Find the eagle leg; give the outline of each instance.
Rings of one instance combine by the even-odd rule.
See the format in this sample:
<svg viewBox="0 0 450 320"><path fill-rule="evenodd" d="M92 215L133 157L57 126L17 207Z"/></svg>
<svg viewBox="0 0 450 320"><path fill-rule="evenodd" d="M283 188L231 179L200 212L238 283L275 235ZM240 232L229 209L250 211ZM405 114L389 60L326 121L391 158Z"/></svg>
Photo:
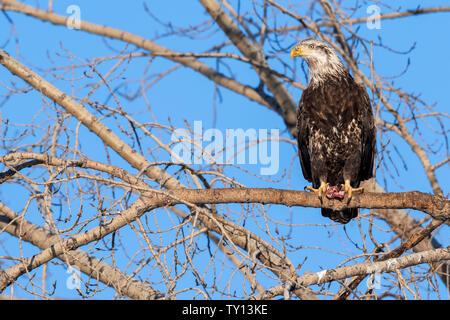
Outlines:
<svg viewBox="0 0 450 320"><path fill-rule="evenodd" d="M344 190L345 194L346 192L348 197L347 203L349 203L351 201L352 197L352 193L355 192L361 192L363 191L363 187L355 188L351 187L350 182L351 181L347 179L346 181L345 179L345 184L343 184L341 185Z"/></svg>
<svg viewBox="0 0 450 320"><path fill-rule="evenodd" d="M323 181L321 181L321 185L316 189L310 186L306 186L306 189L314 192L317 194L320 200L321 201L322 201L322 197L324 193L326 193L328 189L329 183L327 183Z"/></svg>

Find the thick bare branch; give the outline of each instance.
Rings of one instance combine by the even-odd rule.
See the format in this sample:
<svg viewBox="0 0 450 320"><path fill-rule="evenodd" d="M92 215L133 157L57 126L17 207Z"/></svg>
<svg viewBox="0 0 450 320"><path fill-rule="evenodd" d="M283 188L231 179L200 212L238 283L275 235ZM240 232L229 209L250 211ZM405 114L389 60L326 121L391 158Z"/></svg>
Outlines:
<svg viewBox="0 0 450 320"><path fill-rule="evenodd" d="M243 34L243 33L239 28L227 14L216 0L199 0L211 16L217 23L228 37L244 56L253 61L255 61L260 65L267 66L262 49L258 43L253 42ZM282 111L281 115L287 126L291 130L295 127L296 121L296 104L282 83L277 76L270 72L268 67L261 68L261 67L253 65L260 78L273 95Z"/></svg>
<svg viewBox="0 0 450 320"><path fill-rule="evenodd" d="M176 189L185 187L180 182L158 167L154 166L123 141L93 115L88 112L84 106L78 103L51 84L40 77L35 73L11 57L7 53L0 49L0 63L12 73L23 79L37 90L57 103L81 122L101 139L131 165L165 188ZM199 214L198 218L202 224L211 230L220 234L230 241L250 254L258 252L258 258L262 263L284 281L291 279L296 276L295 268L284 253L277 250L262 239L244 228L226 220L219 216L212 215L210 211L202 208L195 208ZM42 251L43 259L33 261L38 265L56 257ZM22 264L10 272L14 275L19 276L28 270ZM60 250L66 248L61 245Z"/></svg>
<svg viewBox="0 0 450 320"><path fill-rule="evenodd" d="M277 204L289 206L297 206L321 208L328 208L339 210L347 207L351 208L355 207L373 209L403 209L407 208L422 211L439 220L446 220L450 219L450 200L446 199L442 197L416 191L399 193L366 193L354 195L350 203L348 205L345 197L342 201L334 199L323 199L322 204L315 194L310 192L289 190L285 190L266 188L245 188L222 189L218 188L216 189L194 189L172 190L162 193L155 194L150 201L156 206L174 205L178 203L203 204L236 203L248 203Z"/></svg>
<svg viewBox="0 0 450 320"><path fill-rule="evenodd" d="M403 257L390 259L378 262L366 262L361 264L357 264L340 268L324 270L316 273L308 273L297 279L295 286L300 288L303 286L309 286L315 284L321 284L333 281L340 280L355 276L366 276L377 272L380 273L393 272L397 270L425 263L432 263L450 260L450 248L441 248L439 249L425 251L418 253L414 253ZM265 293L254 296L255 300L271 298L277 295L281 295L284 290L284 286L277 286L265 292Z"/></svg>
<svg viewBox="0 0 450 320"><path fill-rule="evenodd" d="M65 252L61 255L56 257L69 265L78 267L83 273L88 274L90 278L97 279L105 284L114 288L121 296L125 296L129 298L143 300L160 298L164 296L146 283L132 279L130 276L98 259L85 253L81 249L76 249ZM60 238L56 235L42 228L27 221L21 216L19 216L5 205L0 203L0 211L3 216L9 219L0 219L0 230L5 231L44 250L59 242Z"/></svg>
<svg viewBox="0 0 450 320"><path fill-rule="evenodd" d="M183 65L203 75L219 85L231 90L267 107L268 107L278 112L278 107L272 103L270 97L263 95L252 87L239 83L239 82L220 73L191 56L172 50L129 32L106 26L102 26L85 21L81 21L79 30L98 35L120 40L151 52L155 56L161 56ZM50 22L56 25L66 26L68 22L69 17L60 15L47 11L38 9L31 6L20 3L14 0L0 0L0 9L7 11L11 11L20 12L32 16L41 20Z"/></svg>
<svg viewBox="0 0 450 320"><path fill-rule="evenodd" d="M196 205L230 203L253 203L285 205L289 207L296 206L322 208L341 209L347 207L351 208L355 207L380 210L385 209L412 209L422 211L436 219L444 221L450 219L450 200L442 197L417 191L397 193L366 192L361 194L355 194L349 204L346 198L342 200L322 198L322 203L314 193L302 191L267 188L223 188L201 189L174 189L167 191L154 190L119 168L109 167L108 172L130 183L129 187L135 186L137 192L148 197L151 204L156 207L172 206L178 204ZM99 170L107 170L106 166L96 162L85 160L72 160L68 161L35 153L18 153L0 157L0 161L6 163L20 159L35 159L37 164L51 163L55 165L78 166L95 168Z"/></svg>
<svg viewBox="0 0 450 320"><path fill-rule="evenodd" d="M432 230L433 231L444 222L433 220L425 228L421 229L416 233L411 235L408 240L401 244L400 246L384 255L374 260L376 262L383 261L401 256L405 252L410 249L415 247L419 243L431 234ZM364 278L364 275L360 275L353 278L347 286L337 295L335 299L343 300L347 298L351 292L351 291L355 289Z"/></svg>
<svg viewBox="0 0 450 320"><path fill-rule="evenodd" d="M60 287L53 291L47 286L55 271L64 272L59 263L47 263L56 257L69 266L76 266L90 277L106 284L113 295L140 299L177 298L190 292L193 297L271 298L282 294L286 300L292 293L303 299L317 299L317 294L335 298L389 296L423 298L425 286L439 297L441 288L449 286L450 260L427 260L430 269L401 267L378 272L393 272L381 291L368 291L359 283L388 258L390 267L409 251L426 255L448 245L449 200L443 197L446 188L439 184L449 158L446 117L437 104L428 104L420 93L408 92L394 81L408 71L410 60L402 72L393 76L374 71L386 53L408 56L416 46L404 51L386 44L381 36L375 41L363 29L363 22L450 11L448 6L399 11L382 2L375 3L385 11L375 16L364 16L365 4L323 0L298 4L264 0L239 3L217 0L200 0L199 15L186 26L172 14L166 19L144 4L145 13L158 25L151 40L110 26L103 26L53 12L51 0L47 11L12 0L0 0L0 8L5 14L12 32L4 35L5 49L15 45L18 53L30 34L13 12L54 24L46 27L50 32L58 26L70 26L75 19L79 36L92 35L117 40L125 46L119 53L111 46L112 55L85 60L78 49L67 49L64 40L58 52L48 48L46 75L56 81L54 86L1 50L0 63L32 87L25 86L13 76L2 82L0 125L3 172L0 176L4 204L11 202L18 214L0 205L0 246L5 249L0 258L0 289L11 283L12 298L23 293L47 299L59 294ZM298 184L298 160L294 150L269 151L272 156L292 157L291 165L275 176L260 176L245 164L183 162L173 147L188 146L193 159L213 159L219 150L212 151L194 138L201 135L190 124L192 114L169 114L168 124L160 121L161 110L154 114L157 98L149 95L164 87L159 80L174 81L183 67L195 71L189 81L203 76L213 84L214 125L223 114L214 112L224 87L278 113L291 134L295 136L296 104L288 89L300 95L307 72L303 63L295 71L287 53L295 40L312 36L326 42L339 53L356 80L367 87L372 98L378 128L377 181L385 183L386 191L394 184L403 191L422 189L422 185L408 186L403 183L402 169L424 170L434 194L419 192L386 193L375 180L363 182L364 194L355 194L351 202L326 199L319 201L313 193L291 190L291 183ZM321 211L288 209L293 206L334 208L357 207L373 209L343 228L301 213ZM40 106L26 123L17 122L13 98L35 90L25 98ZM176 51L160 45L159 40L172 41L176 38L193 44L201 52ZM265 139L248 139L237 152L254 157L252 147L264 148ZM186 138L174 139L182 117L186 117ZM309 249L319 250L330 258L325 267ZM304 237L302 231L311 228L310 220L320 224L313 236ZM23 240L36 245L40 251L32 258L28 246L22 248ZM86 292L77 292L87 298L96 294L86 282ZM232 118L220 118L220 123L232 127L235 123ZM72 87L72 96L58 88L60 83ZM126 161L129 165L119 165L111 149ZM410 156L419 158L419 167L411 168ZM327 233L330 241L320 244L320 232ZM255 180L264 181L260 189L250 188ZM245 180L235 171L251 175L251 182ZM308 288L312 283L321 285L317 293ZM100 147L105 153L92 153L91 147ZM10 198L16 187L25 191ZM86 135L100 137L92 142L85 139ZM269 140L286 143L285 136ZM73 8L87 12L91 5ZM188 97L184 101L188 106L196 102ZM126 266L120 271L115 266L125 262ZM299 274L304 268L316 272ZM323 280L336 282L325 286ZM66 30L69 37L77 32ZM343 245L335 245L337 237Z"/></svg>
<svg viewBox="0 0 450 320"><path fill-rule="evenodd" d="M94 228L64 240L58 239L39 253L29 258L24 259L20 262L12 267L0 272L0 293L19 277L24 274L60 256L70 255L70 252L93 241L98 240L122 227L148 211L151 207L145 205L145 203L138 199L136 202L119 215L118 215L108 223ZM150 296L156 297L156 291ZM80 256L78 251L74 256Z"/></svg>

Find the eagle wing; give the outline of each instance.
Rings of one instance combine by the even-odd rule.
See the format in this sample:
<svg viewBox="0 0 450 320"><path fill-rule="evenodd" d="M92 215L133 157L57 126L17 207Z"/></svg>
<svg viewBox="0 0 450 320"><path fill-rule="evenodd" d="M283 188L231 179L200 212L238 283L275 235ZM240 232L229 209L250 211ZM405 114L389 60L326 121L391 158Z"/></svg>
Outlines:
<svg viewBox="0 0 450 320"><path fill-rule="evenodd" d="M297 137L299 157L303 175L307 181L312 182L311 165L311 161L309 151L309 138L310 133L309 126L309 122L303 108L303 99L305 91L300 100L299 104L299 108L297 118Z"/></svg>
<svg viewBox="0 0 450 320"><path fill-rule="evenodd" d="M373 177L373 169L376 152L376 130L374 118L369 97L364 87L359 86L359 97L361 97L360 107L359 107L361 119L362 131L362 145L361 162L359 174L360 181L366 180Z"/></svg>

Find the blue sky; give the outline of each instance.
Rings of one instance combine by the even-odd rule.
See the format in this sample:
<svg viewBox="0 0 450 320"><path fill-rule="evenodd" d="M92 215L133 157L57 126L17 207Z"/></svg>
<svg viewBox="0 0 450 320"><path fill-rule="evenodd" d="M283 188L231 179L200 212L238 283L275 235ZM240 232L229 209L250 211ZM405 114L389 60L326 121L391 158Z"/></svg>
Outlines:
<svg viewBox="0 0 450 320"><path fill-rule="evenodd" d="M375 70L383 76L394 76L403 71L409 58L410 64L407 73L395 81L396 85L409 92L420 93L422 99L431 104L436 103L436 110L448 113L450 84L448 77L450 70L449 56L450 46L446 33L450 26L449 13L438 13L400 19L381 21L381 29L370 30L361 25L360 35L376 41L380 36L385 45L399 51L407 51L415 42L415 49L406 55L398 55L378 48L374 52ZM277 128L287 138L291 138L285 131L284 122L274 112L234 93L224 88L219 88L220 99L214 103L214 86L209 80L186 68L182 68L170 74L147 91L154 119L147 112L139 121L157 121L166 125L171 124L182 126L185 120L192 125L194 121L201 120L206 130L214 125L221 130L229 128ZM7 41L9 35L3 31L0 41L0 46L22 62L41 75L52 66L50 59L61 65L67 65L70 59L63 57L66 50L82 60L111 54L110 46L118 50L125 48L123 43L54 25L16 13L8 13L8 17L13 21L19 43ZM54 1L54 12L65 15L68 5L77 4L81 9L81 18L90 22L122 29L150 39L157 37L156 42L171 49L190 52L201 52L225 39L221 31L215 31L209 39L192 39L176 37L158 37L168 31L148 16L141 1L101 1ZM314 249L320 247L330 250L341 250L339 239L345 238L342 227L319 227L312 225L293 229L292 237L297 237L299 243L311 247L292 257L294 264L301 263L308 256L303 270L319 271L333 266L342 261L342 257ZM208 18L205 11L197 1L177 1L148 1L147 5L162 22L171 22L174 27L187 27L198 24ZM399 152L406 157L407 170L400 164L398 182L407 190L432 191L417 157L410 154L409 147L393 135L392 142L398 144ZM280 144L280 173L272 178L281 180L276 187L302 189L306 184L295 156L296 147L289 144ZM40 94L16 95L2 106L2 117L13 122L27 123L42 106ZM302 224L326 223L316 209L274 207L271 211L272 217L287 222ZM81 135L86 139L83 143L89 155L100 161L105 159L105 154L98 152L100 140L94 137L87 129ZM253 86L258 86L258 80L253 71L248 65L231 63L238 78ZM139 80L143 70L147 65L149 59L136 59L129 67L123 77L132 81ZM1 196L7 199L8 205L18 210L22 207L20 190L0 188ZM266 187L268 182L236 171L237 179L249 187ZM444 166L437 171L440 183L446 195L449 190L448 178L450 174L449 166ZM151 65L151 73L159 73L174 64L158 57ZM410 9L423 5L423 1L406 1L396 1L395 8ZM122 99L129 111L141 110L143 105L142 98L132 102ZM346 230L353 240L359 237L358 224L347 225ZM55 85L67 93L72 93L70 82L56 81ZM3 14L0 18L0 30L11 30L10 23ZM4 68L0 68L0 81L7 84L11 79L10 75ZM448 229L437 238L444 245L448 245ZM300 98L301 90L290 87L290 91L296 101ZM389 191L405 191L397 185L389 181ZM426 1L426 7L442 5L442 1ZM259 235L266 237L259 227L246 225ZM122 92L132 93L135 89L131 83L128 89L121 88ZM350 247L344 247L350 255L358 252ZM104 64L103 73L116 62ZM283 17L281 21L293 24L293 20ZM283 176L283 170L290 173L291 180ZM259 172L257 167L248 166L249 171ZM83 93L87 89L77 89L75 95ZM45 114L40 114L39 119L46 123ZM76 297L72 291L67 291L67 297ZM42 8L46 8L46 1L39 1ZM105 298L109 297L110 291L106 290L103 294ZM202 60L214 67L214 61ZM381 13L387 12L387 8L381 8ZM47 74L46 79L53 80L52 76ZM124 164L113 155L118 164ZM103 103L113 101L98 100ZM394 154L394 160L400 160ZM287 52L285 61L289 60ZM106 97L98 95L98 99Z"/></svg>

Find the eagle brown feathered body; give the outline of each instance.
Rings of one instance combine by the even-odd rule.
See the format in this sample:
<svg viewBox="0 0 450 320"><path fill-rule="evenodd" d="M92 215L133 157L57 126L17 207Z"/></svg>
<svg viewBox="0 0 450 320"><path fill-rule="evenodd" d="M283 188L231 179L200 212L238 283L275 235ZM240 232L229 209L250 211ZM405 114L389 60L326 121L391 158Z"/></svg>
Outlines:
<svg viewBox="0 0 450 320"><path fill-rule="evenodd" d="M303 176L312 183L313 188L319 188L322 182L327 182L331 186L342 186L348 179L352 188L358 188L361 181L371 178L373 170L376 138L375 124L369 97L364 87L355 82L353 78L343 66L337 56L331 48L315 40L309 39L302 42L313 41L315 50L324 50L326 59L328 54L335 54L329 63L336 63L336 57L339 62L338 66L329 67L329 72L320 72L311 60L304 59L308 62L310 73L310 80L308 86L303 92L299 103L297 127L297 135L299 154ZM322 208L322 215L341 223L346 223L358 215L359 208L350 208L338 211Z"/></svg>

